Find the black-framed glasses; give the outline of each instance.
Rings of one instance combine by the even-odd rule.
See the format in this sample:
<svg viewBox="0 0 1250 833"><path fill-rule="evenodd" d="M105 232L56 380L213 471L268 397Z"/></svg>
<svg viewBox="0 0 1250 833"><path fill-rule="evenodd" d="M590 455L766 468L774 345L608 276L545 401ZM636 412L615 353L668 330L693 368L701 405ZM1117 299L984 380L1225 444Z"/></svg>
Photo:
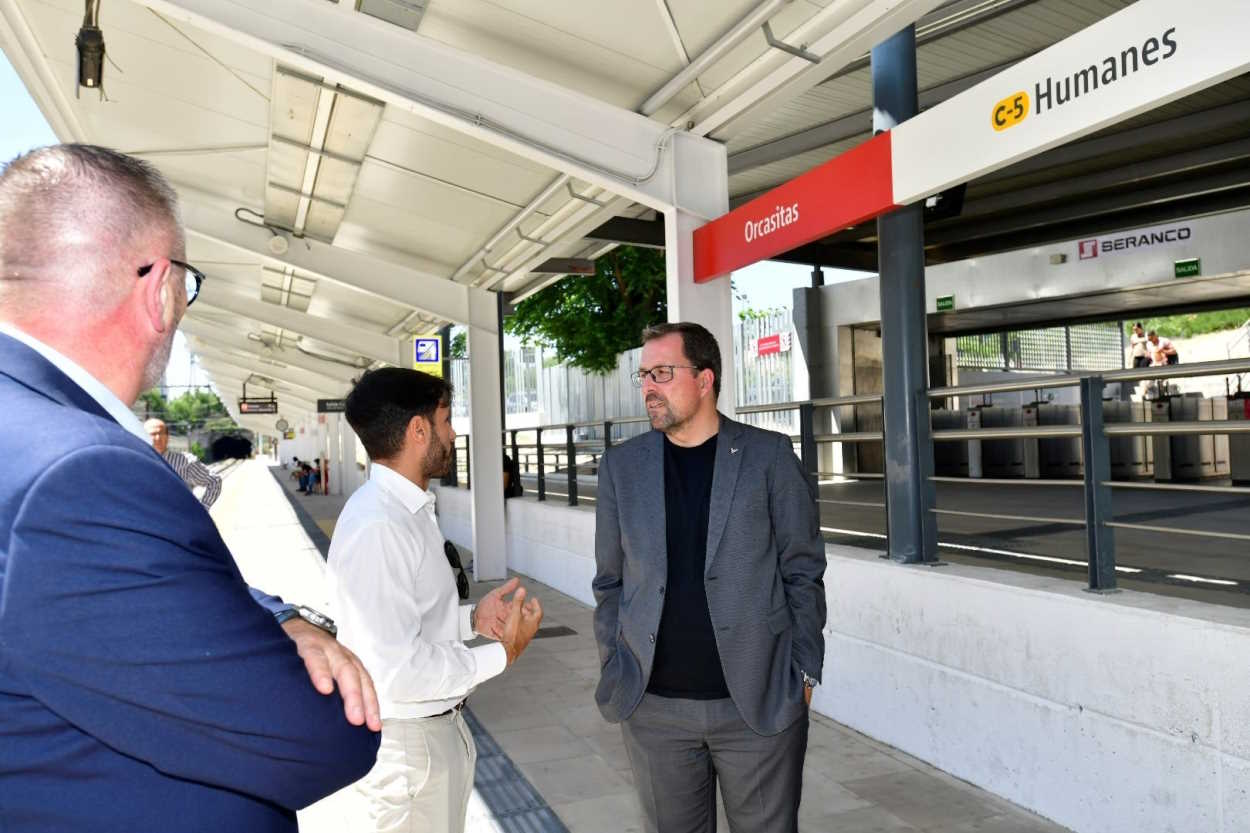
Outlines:
<svg viewBox="0 0 1250 833"><path fill-rule="evenodd" d="M184 273L185 287L188 307L196 300L206 276L199 270L193 266L180 260L170 259L171 264L182 269ZM142 278L148 274L155 264L149 264L138 269L138 276Z"/></svg>
<svg viewBox="0 0 1250 833"><path fill-rule="evenodd" d="M692 369L698 371L699 367L687 365L658 365L648 370L640 370L630 375L634 386L640 388L643 384L646 377L650 376L653 382L660 384L668 383L674 378L674 369Z"/></svg>

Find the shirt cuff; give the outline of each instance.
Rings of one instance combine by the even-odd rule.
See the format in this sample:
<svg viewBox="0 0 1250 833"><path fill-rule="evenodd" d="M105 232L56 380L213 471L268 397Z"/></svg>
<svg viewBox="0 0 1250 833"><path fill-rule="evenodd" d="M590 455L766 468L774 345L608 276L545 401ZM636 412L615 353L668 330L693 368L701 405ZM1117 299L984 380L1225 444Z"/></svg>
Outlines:
<svg viewBox="0 0 1250 833"><path fill-rule="evenodd" d="M469 641L473 639L477 636L473 629L473 625L471 617L474 605L462 605L459 607L460 617L460 633L462 641Z"/></svg>
<svg viewBox="0 0 1250 833"><path fill-rule="evenodd" d="M496 642L488 645L474 647L470 649L473 653L476 665L473 687L477 687L486 681L502 673L507 665L507 654L502 644Z"/></svg>

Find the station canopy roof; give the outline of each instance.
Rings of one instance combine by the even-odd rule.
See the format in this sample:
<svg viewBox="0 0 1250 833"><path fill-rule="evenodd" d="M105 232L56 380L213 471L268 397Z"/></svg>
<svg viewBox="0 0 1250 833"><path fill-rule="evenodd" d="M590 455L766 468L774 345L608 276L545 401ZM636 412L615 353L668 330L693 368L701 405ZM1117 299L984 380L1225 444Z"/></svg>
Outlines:
<svg viewBox="0 0 1250 833"><path fill-rule="evenodd" d="M107 46L102 92L77 88L75 36L84 22L84 0L0 0L0 43L60 138L107 145L153 161L180 188L188 231L188 258L211 277L183 328L206 367L226 390L275 390L296 413L342 391L363 366L398 361L400 338L470 317L470 287L522 297L561 278L569 258L594 258L622 242L663 245L663 220L634 187L608 188L602 172L639 170L612 146L623 129L645 136L648 123L725 144L730 205L743 202L864 141L871 132L870 46L916 21L921 106L927 108L1131 3L1127 0L366 0L338 3L322 0L100 0L98 20ZM938 262L1172 216L1245 207L1250 201L1250 77L1241 77L967 185L959 215L927 223L928 259ZM868 224L790 252L783 258L818 265L875 269L874 225Z"/></svg>

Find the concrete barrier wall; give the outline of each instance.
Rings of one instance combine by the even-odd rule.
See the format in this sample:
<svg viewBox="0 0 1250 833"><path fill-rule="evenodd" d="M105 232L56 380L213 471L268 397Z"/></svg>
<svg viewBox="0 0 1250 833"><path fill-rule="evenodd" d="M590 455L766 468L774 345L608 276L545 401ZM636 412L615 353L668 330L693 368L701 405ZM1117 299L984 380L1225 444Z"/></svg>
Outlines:
<svg viewBox="0 0 1250 833"><path fill-rule="evenodd" d="M1250 611L1132 592L1097 597L1082 591L1080 582L970 566L902 567L857 548L829 546L825 676L812 704L820 712L1081 833L1229 833L1250 831ZM528 501L508 501L508 566L592 605L594 509ZM467 544L469 500L462 490L444 490L438 499L444 531L454 542Z"/></svg>

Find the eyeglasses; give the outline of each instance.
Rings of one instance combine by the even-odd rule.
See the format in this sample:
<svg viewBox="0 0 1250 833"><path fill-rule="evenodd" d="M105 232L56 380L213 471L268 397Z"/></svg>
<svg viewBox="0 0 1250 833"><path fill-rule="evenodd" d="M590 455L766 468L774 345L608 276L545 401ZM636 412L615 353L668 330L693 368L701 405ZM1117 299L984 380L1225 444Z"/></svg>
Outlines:
<svg viewBox="0 0 1250 833"><path fill-rule="evenodd" d="M650 376L653 382L660 384L668 383L674 378L674 369L692 369L698 371L699 367L687 365L659 365L647 370L640 370L630 375L634 386L640 388L643 384L646 377Z"/></svg>
<svg viewBox="0 0 1250 833"><path fill-rule="evenodd" d="M206 277L201 271L187 263L179 260L169 259L172 265L183 269L188 307L195 301L198 296L201 286ZM149 274L155 264L150 264L139 268L138 276L142 278Z"/></svg>

